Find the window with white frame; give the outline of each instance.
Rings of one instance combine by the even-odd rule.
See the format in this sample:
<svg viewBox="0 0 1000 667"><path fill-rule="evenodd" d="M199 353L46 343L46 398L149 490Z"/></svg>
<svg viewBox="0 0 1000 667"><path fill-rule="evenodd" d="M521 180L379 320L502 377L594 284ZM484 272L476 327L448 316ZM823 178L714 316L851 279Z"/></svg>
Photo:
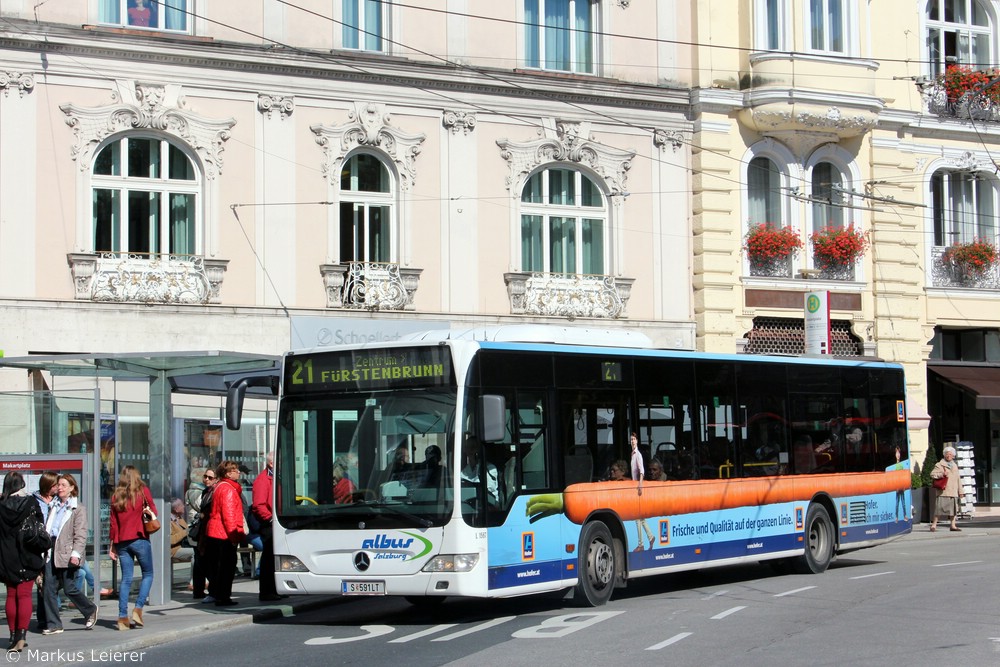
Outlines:
<svg viewBox="0 0 1000 667"><path fill-rule="evenodd" d="M782 188L782 175L776 163L768 157L757 156L748 163L747 174L748 221L751 224L766 224L777 227L784 226L784 208Z"/></svg>
<svg viewBox="0 0 1000 667"><path fill-rule="evenodd" d="M808 0L808 44L810 50L837 53L848 53L848 46L849 30L846 0Z"/></svg>
<svg viewBox="0 0 1000 667"><path fill-rule="evenodd" d="M599 0L524 0L525 48L525 63L527 67L578 73L596 74L596 57L598 46Z"/></svg>
<svg viewBox="0 0 1000 667"><path fill-rule="evenodd" d="M788 0L755 0L755 36L756 48L762 50L788 50L787 43L786 28L788 17Z"/></svg>
<svg viewBox="0 0 1000 667"><path fill-rule="evenodd" d="M931 192L934 242L934 246L948 246L957 243L968 243L979 239L997 243L997 183L987 172L942 169L934 172L931 178Z"/></svg>
<svg viewBox="0 0 1000 667"><path fill-rule="evenodd" d="M122 137L108 143L95 156L91 180L94 251L151 255L157 254L192 255L201 253L199 202L202 187L201 176L187 153L166 139L135 135Z"/></svg>
<svg viewBox="0 0 1000 667"><path fill-rule="evenodd" d="M971 66L975 69L986 69L993 64L992 28L989 14L979 0L927 0L927 34L926 39L931 76L942 74L948 65L963 64Z"/></svg>
<svg viewBox="0 0 1000 667"><path fill-rule="evenodd" d="M842 170L836 164L824 161L814 165L811 172L810 185L810 196L812 212L812 228L814 232L829 229L839 229L853 224L849 198L845 193L850 189L848 180Z"/></svg>
<svg viewBox="0 0 1000 667"><path fill-rule="evenodd" d="M529 178L522 191L521 202L521 263L523 271L567 274L602 275L607 273L607 253L608 217L606 199L597 184L586 175L577 170L561 168L546 168L535 173Z"/></svg>
<svg viewBox="0 0 1000 667"><path fill-rule="evenodd" d="M391 175L387 167L377 156L367 153L357 153L347 159L342 168L340 183L340 218L339 225L341 262L396 262L393 246L394 189Z"/></svg>
<svg viewBox="0 0 1000 667"><path fill-rule="evenodd" d="M368 51L384 51L388 25L386 5L382 0L342 0L342 42L344 48L357 49Z"/></svg>
<svg viewBox="0 0 1000 667"><path fill-rule="evenodd" d="M98 0L98 19L100 23L145 29L185 32L189 32L189 13L192 9L193 0Z"/></svg>

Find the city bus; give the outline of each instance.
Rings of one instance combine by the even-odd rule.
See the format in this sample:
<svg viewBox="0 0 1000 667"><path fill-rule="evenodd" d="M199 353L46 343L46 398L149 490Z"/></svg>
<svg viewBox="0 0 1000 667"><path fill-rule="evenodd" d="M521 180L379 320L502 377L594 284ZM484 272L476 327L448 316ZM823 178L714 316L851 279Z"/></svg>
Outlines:
<svg viewBox="0 0 1000 667"><path fill-rule="evenodd" d="M900 366L875 359L714 354L653 348L646 336L632 332L523 325L460 331L432 331L404 341L288 352L282 361L276 434L273 537L278 593L404 597L416 604L436 603L450 596L490 598L563 591L584 606L599 606L635 578L716 566L768 561L780 571L823 572L838 554L887 542L911 531L910 481L904 374ZM230 389L226 418L238 425L244 388L239 381ZM626 480L608 478L615 464L627 466ZM648 475L638 480L637 458Z"/></svg>

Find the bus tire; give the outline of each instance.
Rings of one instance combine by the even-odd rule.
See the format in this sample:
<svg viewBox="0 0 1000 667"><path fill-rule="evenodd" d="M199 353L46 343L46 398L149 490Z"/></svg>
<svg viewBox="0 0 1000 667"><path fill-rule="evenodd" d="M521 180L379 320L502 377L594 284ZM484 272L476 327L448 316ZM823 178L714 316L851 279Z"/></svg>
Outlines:
<svg viewBox="0 0 1000 667"><path fill-rule="evenodd" d="M796 570L803 574L818 574L825 571L832 560L834 552L834 538L833 525L827 510L817 503L811 503L807 512L804 532L805 552L796 562Z"/></svg>
<svg viewBox="0 0 1000 667"><path fill-rule="evenodd" d="M607 526L602 521L593 521L585 524L580 537L578 564L578 583L574 591L574 600L579 605L592 607L601 606L608 602L615 587L615 580L618 567L616 562L614 545L611 533Z"/></svg>

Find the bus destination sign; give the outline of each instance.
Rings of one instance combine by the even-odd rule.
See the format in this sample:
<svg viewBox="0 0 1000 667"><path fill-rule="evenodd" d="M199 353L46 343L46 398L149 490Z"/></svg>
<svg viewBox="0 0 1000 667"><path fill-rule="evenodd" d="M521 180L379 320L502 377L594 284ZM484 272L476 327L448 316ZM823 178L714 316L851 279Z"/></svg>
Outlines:
<svg viewBox="0 0 1000 667"><path fill-rule="evenodd" d="M453 382L448 348L439 346L427 347L352 350L341 352L324 352L290 355L286 358L284 374L284 393L289 394L322 391L349 391L396 388L413 388L449 385Z"/></svg>

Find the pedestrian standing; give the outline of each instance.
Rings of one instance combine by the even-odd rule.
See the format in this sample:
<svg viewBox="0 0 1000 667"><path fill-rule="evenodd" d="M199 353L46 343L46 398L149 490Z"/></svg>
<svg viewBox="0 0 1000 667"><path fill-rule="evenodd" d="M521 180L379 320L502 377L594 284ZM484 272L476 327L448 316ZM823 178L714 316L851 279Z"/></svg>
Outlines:
<svg viewBox="0 0 1000 667"><path fill-rule="evenodd" d="M212 494L217 478L215 469L207 468L203 476L204 488L198 490L196 495L189 491L188 498L189 513L192 507L197 508L194 518L189 520L189 535L193 535L192 545L194 549L192 569L192 584L193 598L208 601L206 595L206 582L210 582L214 575L214 561L206 555L208 540L205 533L210 511Z"/></svg>
<svg viewBox="0 0 1000 667"><path fill-rule="evenodd" d="M42 629L43 636L63 633L63 627L60 616L59 589L62 588L86 619L85 628L92 629L98 618L98 606L85 596L77 584L77 573L84 562L88 533L88 520L86 508L78 499L78 486L72 474L62 474L57 484L57 496L61 502L58 508L51 510L47 527L54 538L54 546L50 553L46 579L44 583L44 601L48 626Z"/></svg>
<svg viewBox="0 0 1000 667"><path fill-rule="evenodd" d="M947 482L944 489L934 489L937 493L934 508L934 514L930 528L931 533L937 530L938 516L950 517L950 531L961 531L956 524L958 512L958 503L960 492L960 478L958 466L955 461L956 451L954 447L948 446L944 448L943 457L932 470L930 475L932 479L946 478Z"/></svg>
<svg viewBox="0 0 1000 667"><path fill-rule="evenodd" d="M153 583L154 574L151 544L144 525L144 508L147 506L158 516L151 493L140 477L138 470L130 464L122 469L111 500L110 533L109 537L111 544L109 551L110 558L119 562L121 574L117 630L126 631L133 627L140 628L144 627L143 610ZM141 579L132 615L128 615L128 604L136 560L141 570Z"/></svg>
<svg viewBox="0 0 1000 667"><path fill-rule="evenodd" d="M26 521L44 522L42 512L34 497L28 496L22 475L15 470L5 475L0 502L0 578L6 586L6 599L5 610L10 633L9 651L19 651L28 647L26 635L32 614L32 588L44 565L44 557L23 547L19 539L22 527Z"/></svg>
<svg viewBox="0 0 1000 667"><path fill-rule="evenodd" d="M43 521L47 524L51 509L57 508L60 502L56 494L59 475L53 471L44 471L38 480L38 490L33 495L43 516ZM50 568L47 558L38 578L36 594L37 598L35 608L37 619L37 627L39 631L49 626L46 614L46 607L44 601L44 582Z"/></svg>
<svg viewBox="0 0 1000 667"><path fill-rule="evenodd" d="M208 540L208 547L206 555L212 559L215 569L209 583L209 590L216 606L230 606L238 603L232 599L232 587L236 569L237 547L246 536L248 531L243 511L242 490L239 480L240 472L238 465L235 461L227 460L221 463L216 472L218 479L212 493L211 507L205 533Z"/></svg>
<svg viewBox="0 0 1000 667"><path fill-rule="evenodd" d="M259 525L258 530L262 543L262 549L260 558L259 601L276 601L283 598L276 590L272 523L273 513L272 509L274 453L269 451L266 455L266 463L265 468L256 478L253 485L251 512L257 520Z"/></svg>

